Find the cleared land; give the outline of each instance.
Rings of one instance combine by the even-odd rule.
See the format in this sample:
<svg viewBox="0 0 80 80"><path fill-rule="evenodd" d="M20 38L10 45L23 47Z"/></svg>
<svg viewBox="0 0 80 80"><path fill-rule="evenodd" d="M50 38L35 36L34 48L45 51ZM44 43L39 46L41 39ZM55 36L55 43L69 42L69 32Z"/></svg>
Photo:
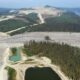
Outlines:
<svg viewBox="0 0 80 80"><path fill-rule="evenodd" d="M41 41L45 41L45 36L49 36L51 40L49 41L54 42L65 43L70 45L80 47L80 33L76 33L62 32L27 32L25 33L13 36L8 36L4 38L6 39L2 38L1 37L0 42L4 47L6 42L7 43L9 48L9 46L12 47L10 46L14 47L17 46L21 46L23 43L28 42L32 40L39 41L37 42Z"/></svg>

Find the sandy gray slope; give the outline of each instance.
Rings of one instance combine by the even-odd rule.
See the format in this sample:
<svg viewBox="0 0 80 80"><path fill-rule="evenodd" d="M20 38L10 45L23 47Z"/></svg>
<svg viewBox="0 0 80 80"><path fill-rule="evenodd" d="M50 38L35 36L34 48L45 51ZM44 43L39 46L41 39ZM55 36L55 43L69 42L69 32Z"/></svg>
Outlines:
<svg viewBox="0 0 80 80"><path fill-rule="evenodd" d="M0 38L0 43L4 45L7 43L9 47L9 45L10 43L10 46L14 46L15 44L15 46L22 45L22 44L31 40L40 41L45 41L45 36L48 36L52 39L49 41L53 42L57 42L62 43L62 42L73 46L77 46L80 47L80 33L76 33L62 32L27 32L25 33L13 36L9 36L4 39L5 38L1 39Z"/></svg>

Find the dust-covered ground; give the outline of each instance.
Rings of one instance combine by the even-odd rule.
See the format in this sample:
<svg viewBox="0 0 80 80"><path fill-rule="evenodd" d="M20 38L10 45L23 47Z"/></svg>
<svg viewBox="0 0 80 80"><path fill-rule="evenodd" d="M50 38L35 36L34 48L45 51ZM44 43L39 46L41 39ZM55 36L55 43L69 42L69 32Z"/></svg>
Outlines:
<svg viewBox="0 0 80 80"><path fill-rule="evenodd" d="M5 38L0 39L0 43L5 45L6 42L8 45L8 47L10 43L10 46L15 46L13 45L18 46L19 44L19 46L26 42L33 40L38 41L45 41L45 36L49 36L51 40L48 40L52 42L64 43L74 46L80 47L80 33L76 33L64 32L28 32L21 34L12 36L8 36Z"/></svg>

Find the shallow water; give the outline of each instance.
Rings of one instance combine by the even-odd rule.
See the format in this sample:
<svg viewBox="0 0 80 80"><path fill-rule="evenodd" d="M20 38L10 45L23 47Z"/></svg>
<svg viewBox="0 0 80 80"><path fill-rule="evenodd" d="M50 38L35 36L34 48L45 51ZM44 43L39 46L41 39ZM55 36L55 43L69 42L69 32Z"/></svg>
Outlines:
<svg viewBox="0 0 80 80"><path fill-rule="evenodd" d="M20 49L18 47L17 50L16 54L9 57L9 60L16 62L16 61L20 61L21 60Z"/></svg>

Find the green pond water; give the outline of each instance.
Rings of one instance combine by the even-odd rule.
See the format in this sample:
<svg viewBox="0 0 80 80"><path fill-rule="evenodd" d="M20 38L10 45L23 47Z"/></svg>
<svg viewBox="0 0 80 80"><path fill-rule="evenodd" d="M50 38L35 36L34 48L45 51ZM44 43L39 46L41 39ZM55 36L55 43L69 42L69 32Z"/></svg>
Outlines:
<svg viewBox="0 0 80 80"><path fill-rule="evenodd" d="M38 68L34 67L35 68L30 68L25 71L25 75L24 80L61 80L61 78L49 67Z"/></svg>
<svg viewBox="0 0 80 80"><path fill-rule="evenodd" d="M17 50L15 54L9 57L9 60L15 62L22 60L21 59L20 48L17 48Z"/></svg>

